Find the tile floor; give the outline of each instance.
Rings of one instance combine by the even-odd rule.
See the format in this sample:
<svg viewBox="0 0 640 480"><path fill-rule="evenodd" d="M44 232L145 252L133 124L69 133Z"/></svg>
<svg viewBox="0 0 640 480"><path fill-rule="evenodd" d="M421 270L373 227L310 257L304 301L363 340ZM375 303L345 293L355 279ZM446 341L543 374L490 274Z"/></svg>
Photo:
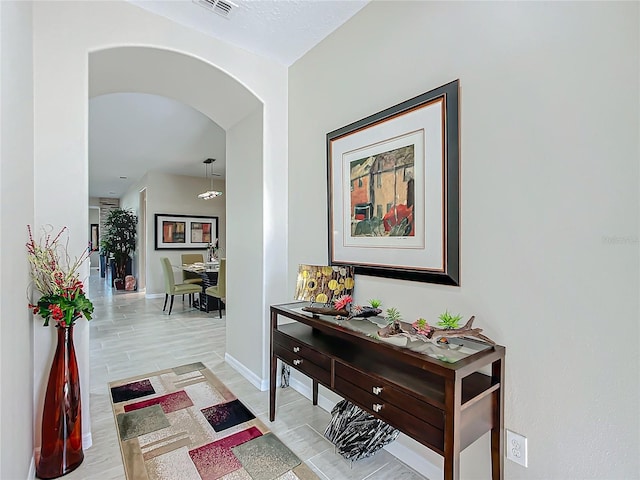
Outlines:
<svg viewBox="0 0 640 480"><path fill-rule="evenodd" d="M94 319L90 323L90 390L93 446L85 451L85 460L77 470L63 477L68 480L121 480L125 478L107 386L108 382L192 362L201 361L211 370L303 461L323 480L383 480L417 480L426 478L408 467L382 449L371 458L360 460L352 465L334 452L333 445L321 435L330 419L330 414L319 407L314 407L309 400L291 388L279 389L276 421L272 423L268 421L268 392L259 391L224 361L225 345L225 318L217 319L217 312L205 313L190 308L177 296L171 316L162 312L163 299L145 299L144 293L114 293L93 269L90 281L90 295L95 307Z"/></svg>

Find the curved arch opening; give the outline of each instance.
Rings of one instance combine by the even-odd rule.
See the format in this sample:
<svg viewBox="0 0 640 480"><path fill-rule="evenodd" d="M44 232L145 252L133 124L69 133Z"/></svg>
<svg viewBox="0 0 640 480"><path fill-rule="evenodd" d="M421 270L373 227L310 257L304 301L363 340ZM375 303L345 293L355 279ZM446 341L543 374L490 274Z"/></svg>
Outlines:
<svg viewBox="0 0 640 480"><path fill-rule="evenodd" d="M111 94L122 93L148 95L164 97L188 106L201 113L226 132L249 116L262 111L262 102L240 82L215 66L189 55L159 48L123 46L89 52L89 98L103 100ZM161 210L162 201L154 190L163 192L168 196L170 191L160 186L169 179L157 178L157 174L147 174L143 182L137 182L138 190L144 190L144 197L127 196L126 206L133 206L141 218L140 247L134 261L139 282L150 296L161 293L159 258L160 254L153 247L154 226L153 215ZM188 205L174 205L172 213L193 214ZM137 170L143 167L152 172L154 165L142 155ZM217 214L225 220L225 212L219 212L222 199L215 202L219 207L211 209L211 214ZM176 158L176 163L185 162L184 158ZM224 224L221 229L222 235L227 232ZM193 167L199 167L198 162L194 158ZM207 206L214 205L211 201Z"/></svg>

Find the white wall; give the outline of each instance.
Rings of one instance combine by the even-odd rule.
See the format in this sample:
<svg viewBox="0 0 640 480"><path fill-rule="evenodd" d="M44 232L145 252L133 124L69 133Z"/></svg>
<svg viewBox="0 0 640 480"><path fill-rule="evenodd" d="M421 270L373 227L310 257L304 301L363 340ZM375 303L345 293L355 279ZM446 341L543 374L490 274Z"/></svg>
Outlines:
<svg viewBox="0 0 640 480"><path fill-rule="evenodd" d="M218 236L221 248L226 248L226 205L225 182L221 180L214 180L214 188L223 192L222 196L206 201L197 198L197 194L209 189L211 185L210 179L178 175L172 175L155 172L149 172L139 183L131 188L121 199L122 208L131 209L140 219L139 198L139 192L145 187L147 192L147 226L139 225L137 229L146 228L147 234L146 257L146 276L147 280L146 295L164 294L163 273L160 262L161 257L168 257L173 265L181 265L181 253L205 253L204 249L199 251L187 250L155 250L155 214L166 214L218 216ZM181 273L176 269L176 281L181 284L182 280Z"/></svg>
<svg viewBox="0 0 640 480"><path fill-rule="evenodd" d="M234 215L229 215L227 219L228 242L227 247L227 295L226 300L227 358L247 368L252 374L245 372L254 383L261 386L265 378L266 359L264 355L267 336L267 322L262 320L264 316L264 298L254 298L255 293L262 291L264 269L260 260L263 255L263 233L265 229L261 199L263 195L264 175L260 159L260 150L262 142L262 125L260 113L256 113L227 131L227 180L228 205L233 205L237 207Z"/></svg>
<svg viewBox="0 0 640 480"><path fill-rule="evenodd" d="M286 68L144 11L125 2L36 2L34 6L34 68L37 74L34 80L34 95L36 124L35 147L35 195L36 223L68 224L72 234L71 248L84 246L85 236L73 235L85 229L87 222L87 131L88 91L88 57L90 52L118 46L142 46L154 48L160 53L166 49L177 55L214 65L247 88L264 104L262 161L264 168L286 165L286 92ZM189 95L188 104L204 113L226 129L234 125L230 118L217 118L207 90L194 89L187 91L190 70L182 70L168 81ZM270 272L286 268L286 229L278 229L264 240L265 234L253 240L264 249L272 250L273 256L259 258L262 268ZM266 189L257 209L268 204L280 222L286 222L286 202L280 200L286 190L286 177L278 177L274 172L271 177L276 188ZM42 390L44 371L47 361L40 352L51 351L47 339L36 338L35 374L37 392ZM88 365L88 331L82 323L77 332L76 346L81 364ZM272 298L264 294L266 287L262 286L259 292L250 292L250 298L262 303L263 312ZM265 316L251 319L259 332L267 320ZM88 385L88 369L81 366L81 385ZM84 406L88 405L88 387L82 390ZM227 216L232 216L237 206L228 205ZM284 284L269 287L284 290ZM83 416L85 431L90 425ZM226 318L232 322L230 311ZM93 91L96 95L107 91ZM51 180L57 186L51 189Z"/></svg>
<svg viewBox="0 0 640 480"><path fill-rule="evenodd" d="M66 100L78 96L87 97L86 75L65 76L69 60L82 55L82 48L78 49L70 32L65 30L66 35L58 35L65 27L47 14L45 4L35 2L33 6L33 46L34 74L33 85L34 119L34 212L36 229L49 224L56 230L64 226L68 228L69 240L68 249L71 255L78 255L86 248L88 216L87 203L87 143L86 139L87 119L86 102L70 101ZM56 343L54 328L48 329L36 329L34 333L34 376L36 424L35 446L39 449L41 417L47 378ZM86 447L91 446L89 396L89 330L87 321L81 320L74 328L74 344L78 360L82 405L83 443ZM79 273L81 278L88 278L89 266L86 262ZM58 41L49 41L49 36L54 37ZM79 62L86 63L84 56Z"/></svg>
<svg viewBox="0 0 640 480"><path fill-rule="evenodd" d="M33 407L31 401L34 389L33 370L33 328L43 330L40 319L34 319L27 307L27 287L29 280L25 246L27 239L26 224L34 224L33 207L33 126L32 8L29 2L2 1L0 7L0 383L0 479L27 478L30 471L33 451Z"/></svg>
<svg viewBox="0 0 640 480"><path fill-rule="evenodd" d="M327 262L325 139L326 133L457 78L461 81L461 284L459 288L358 276L356 280L356 302L375 297L399 308L406 320L420 316L434 320L445 308L467 317L474 314L486 334L507 347L505 425L529 438L529 469L507 462L505 479L638 479L639 425L638 247L639 71L639 3L481 2L373 2L291 67L289 79L289 292L293 292L296 264ZM462 477L489 479L489 442L486 436L462 453Z"/></svg>

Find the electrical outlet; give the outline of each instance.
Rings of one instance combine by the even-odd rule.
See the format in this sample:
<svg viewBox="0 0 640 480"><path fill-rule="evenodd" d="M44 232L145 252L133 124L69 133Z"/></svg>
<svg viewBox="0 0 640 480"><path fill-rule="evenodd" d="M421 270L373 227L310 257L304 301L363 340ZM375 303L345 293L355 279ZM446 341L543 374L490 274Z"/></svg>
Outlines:
<svg viewBox="0 0 640 480"><path fill-rule="evenodd" d="M517 433L511 431L507 429L506 432L506 458L525 467L528 467L527 450L527 438Z"/></svg>

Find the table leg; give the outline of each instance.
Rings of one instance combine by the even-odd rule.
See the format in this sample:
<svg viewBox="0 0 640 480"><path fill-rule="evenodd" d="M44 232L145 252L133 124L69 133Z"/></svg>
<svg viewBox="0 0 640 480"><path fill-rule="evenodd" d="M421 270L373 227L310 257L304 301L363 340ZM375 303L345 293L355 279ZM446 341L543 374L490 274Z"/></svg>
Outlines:
<svg viewBox="0 0 640 480"><path fill-rule="evenodd" d="M313 404L315 407L318 403L318 382L315 380L313 380L313 384L312 386L313 390L312 392L313 396L312 398Z"/></svg>
<svg viewBox="0 0 640 480"><path fill-rule="evenodd" d="M271 356L270 381L270 390L269 413L269 420L273 422L275 418L276 398L276 381L277 359L273 356Z"/></svg>
<svg viewBox="0 0 640 480"><path fill-rule="evenodd" d="M492 480L503 480L504 476L504 411L503 407L504 403L504 381L505 377L503 360L496 360L492 365L492 376L494 382L500 381L500 389L492 393L493 399L492 403L493 413L493 427L491 430L491 458Z"/></svg>
<svg viewBox="0 0 640 480"><path fill-rule="evenodd" d="M461 408L461 390L462 392L461 378L450 379L445 381L445 420L444 443L444 480L460 480L460 430Z"/></svg>
<svg viewBox="0 0 640 480"><path fill-rule="evenodd" d="M454 452L450 455L446 455L444 458L444 480L459 480L460 476L460 457L459 452Z"/></svg>
<svg viewBox="0 0 640 480"><path fill-rule="evenodd" d="M276 397L276 385L277 363L277 359L274 354L273 341L273 331L277 325L277 314L271 312L270 349L270 377L269 410L269 421L275 421Z"/></svg>

